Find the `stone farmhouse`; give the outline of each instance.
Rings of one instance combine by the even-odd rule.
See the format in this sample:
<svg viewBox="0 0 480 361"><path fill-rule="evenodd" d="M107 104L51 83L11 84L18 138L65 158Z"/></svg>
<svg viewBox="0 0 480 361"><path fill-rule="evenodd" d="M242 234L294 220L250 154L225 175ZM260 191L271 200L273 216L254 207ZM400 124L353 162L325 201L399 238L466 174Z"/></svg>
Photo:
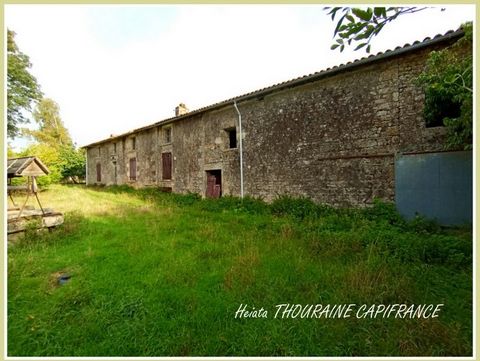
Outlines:
<svg viewBox="0 0 480 361"><path fill-rule="evenodd" d="M161 190L181 193L194 192L206 197L226 195L260 197L269 201L282 194L309 197L318 202L339 206L363 206L378 198L393 201L395 197L395 159L399 154L430 153L443 150L447 130L441 125L427 125L423 117L424 93L413 83L424 68L429 52L448 47L464 35L461 29L421 41L278 84L192 111L181 104L176 108L174 117L87 145L87 185L130 185L136 187L157 187Z"/></svg>

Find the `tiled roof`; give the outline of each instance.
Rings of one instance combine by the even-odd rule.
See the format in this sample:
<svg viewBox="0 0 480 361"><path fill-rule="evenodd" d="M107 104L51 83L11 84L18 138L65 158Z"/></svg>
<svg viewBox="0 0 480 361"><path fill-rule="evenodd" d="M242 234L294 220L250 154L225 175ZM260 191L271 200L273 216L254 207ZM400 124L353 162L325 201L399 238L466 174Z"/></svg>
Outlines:
<svg viewBox="0 0 480 361"><path fill-rule="evenodd" d="M85 146L85 148L97 145L108 141L126 136L164 124L172 122L231 104L235 101L238 102L247 100L285 89L294 87L318 80L324 77L328 76L367 64L386 59L444 42L452 42L457 40L465 34L461 28L455 31L451 30L444 34L438 34L432 38L428 37L421 41L416 41L411 44L408 43L402 46L397 46L394 50L389 50L365 57L320 71L283 82L235 97L204 107L189 112L183 115L169 118L163 120L128 132L95 142Z"/></svg>

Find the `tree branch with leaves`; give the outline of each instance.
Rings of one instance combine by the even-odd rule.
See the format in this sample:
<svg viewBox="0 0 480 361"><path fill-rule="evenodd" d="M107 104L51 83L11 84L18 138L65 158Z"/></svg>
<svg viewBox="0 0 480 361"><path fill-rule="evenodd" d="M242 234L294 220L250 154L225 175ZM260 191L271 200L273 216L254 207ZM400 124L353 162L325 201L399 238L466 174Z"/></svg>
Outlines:
<svg viewBox="0 0 480 361"><path fill-rule="evenodd" d="M335 43L331 47L332 50L338 49L341 52L353 43L357 43L355 50L361 49L365 47L366 53L370 52L370 44L373 38L379 34L385 26L399 17L407 14L411 14L425 10L428 7L369 7L365 9L348 7L326 7L323 9L327 11L333 22L337 18L337 23L334 32Z"/></svg>

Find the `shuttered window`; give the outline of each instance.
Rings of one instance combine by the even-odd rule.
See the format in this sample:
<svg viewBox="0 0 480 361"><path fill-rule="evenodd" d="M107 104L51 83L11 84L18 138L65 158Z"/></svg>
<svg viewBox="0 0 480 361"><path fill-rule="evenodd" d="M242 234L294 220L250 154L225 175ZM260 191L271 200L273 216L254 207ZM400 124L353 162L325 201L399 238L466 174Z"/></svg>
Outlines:
<svg viewBox="0 0 480 361"><path fill-rule="evenodd" d="M97 182L101 182L101 165L102 164L98 163L96 165L96 178Z"/></svg>
<svg viewBox="0 0 480 361"><path fill-rule="evenodd" d="M136 163L136 158L131 158L129 162L129 177L131 181L136 181L136 172L137 168Z"/></svg>
<svg viewBox="0 0 480 361"><path fill-rule="evenodd" d="M172 177L172 154L170 153L162 153L162 179L167 180L171 179Z"/></svg>

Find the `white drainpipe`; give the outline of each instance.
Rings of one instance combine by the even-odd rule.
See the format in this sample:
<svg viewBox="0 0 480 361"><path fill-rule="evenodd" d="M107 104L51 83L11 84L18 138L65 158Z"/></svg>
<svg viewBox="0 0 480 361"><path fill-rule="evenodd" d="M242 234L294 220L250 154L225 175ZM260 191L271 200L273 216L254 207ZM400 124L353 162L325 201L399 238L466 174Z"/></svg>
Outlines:
<svg viewBox="0 0 480 361"><path fill-rule="evenodd" d="M88 185L88 152L89 148L86 148L85 157L86 157L85 174L85 183L87 187Z"/></svg>
<svg viewBox="0 0 480 361"><path fill-rule="evenodd" d="M240 193L242 200L244 197L244 188L243 169L243 144L242 140L243 136L242 129L242 118L236 103L236 101L234 101L234 106L238 114L239 130L239 142L240 162Z"/></svg>

